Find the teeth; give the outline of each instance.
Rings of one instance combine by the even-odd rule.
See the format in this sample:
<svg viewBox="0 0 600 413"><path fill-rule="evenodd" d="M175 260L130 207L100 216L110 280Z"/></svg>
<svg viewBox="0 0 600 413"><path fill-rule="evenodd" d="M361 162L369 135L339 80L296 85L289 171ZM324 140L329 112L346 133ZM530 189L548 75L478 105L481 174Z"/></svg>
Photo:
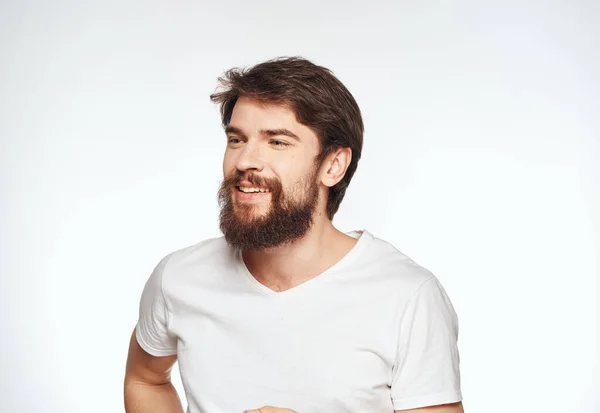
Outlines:
<svg viewBox="0 0 600 413"><path fill-rule="evenodd" d="M269 192L268 189L264 188L250 187L239 187L239 188L242 192L249 193L261 192L262 193Z"/></svg>

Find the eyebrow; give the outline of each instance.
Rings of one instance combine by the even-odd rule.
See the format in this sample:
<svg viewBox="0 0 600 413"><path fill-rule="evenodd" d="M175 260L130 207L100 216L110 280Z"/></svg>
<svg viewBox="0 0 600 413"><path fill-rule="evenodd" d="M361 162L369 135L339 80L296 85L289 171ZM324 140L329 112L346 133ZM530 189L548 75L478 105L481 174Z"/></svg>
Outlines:
<svg viewBox="0 0 600 413"><path fill-rule="evenodd" d="M262 135L271 137L276 136L286 136L294 139L300 142L300 138L295 134L289 130L284 128L280 128L276 129L266 129L260 130L260 134ZM234 126L228 126L224 129L226 133L232 133L245 137L247 137L241 129Z"/></svg>
<svg viewBox="0 0 600 413"><path fill-rule="evenodd" d="M270 136L286 136L294 139L300 142L300 138L295 134L287 129L283 128L279 128L281 129L276 129L262 130L259 132L263 135Z"/></svg>

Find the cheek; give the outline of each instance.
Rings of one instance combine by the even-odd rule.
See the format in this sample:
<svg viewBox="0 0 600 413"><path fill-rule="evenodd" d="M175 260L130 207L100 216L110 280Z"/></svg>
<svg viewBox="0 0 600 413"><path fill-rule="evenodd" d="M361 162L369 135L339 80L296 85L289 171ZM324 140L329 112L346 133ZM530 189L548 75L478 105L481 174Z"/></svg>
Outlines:
<svg viewBox="0 0 600 413"><path fill-rule="evenodd" d="M280 165L278 165L277 174L280 178L281 181L284 188L292 188L296 187L303 182L303 170L299 166L296 161L292 158L285 163Z"/></svg>
<svg viewBox="0 0 600 413"><path fill-rule="evenodd" d="M235 161L234 157L230 152L226 152L224 156L222 165L223 171L224 176L230 175L234 170L235 172Z"/></svg>
<svg viewBox="0 0 600 413"><path fill-rule="evenodd" d="M285 191L299 195L303 195L308 193L308 189L316 184L316 173L314 169L309 169L303 168L301 169L296 167L294 170L290 170L288 175L282 176L282 184ZM285 180L283 177L285 176Z"/></svg>

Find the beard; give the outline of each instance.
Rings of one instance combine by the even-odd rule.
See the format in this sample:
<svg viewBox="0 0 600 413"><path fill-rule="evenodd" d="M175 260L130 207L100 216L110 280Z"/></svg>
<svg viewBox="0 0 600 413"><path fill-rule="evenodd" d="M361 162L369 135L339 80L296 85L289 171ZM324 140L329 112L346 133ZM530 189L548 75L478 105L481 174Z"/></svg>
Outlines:
<svg viewBox="0 0 600 413"><path fill-rule="evenodd" d="M294 191L296 196L301 196L299 200L285 194L279 179L261 177L254 174L244 176L243 172L238 171L235 175L225 178L220 187L218 195L220 210L220 228L229 246L243 250L261 250L289 244L303 237L311 227L313 217L318 201L319 189L316 183L317 168L304 182L304 188ZM268 188L271 195L267 212L262 215L257 214L258 205L238 203L233 203L233 191L238 191L237 187L242 178L258 187Z"/></svg>

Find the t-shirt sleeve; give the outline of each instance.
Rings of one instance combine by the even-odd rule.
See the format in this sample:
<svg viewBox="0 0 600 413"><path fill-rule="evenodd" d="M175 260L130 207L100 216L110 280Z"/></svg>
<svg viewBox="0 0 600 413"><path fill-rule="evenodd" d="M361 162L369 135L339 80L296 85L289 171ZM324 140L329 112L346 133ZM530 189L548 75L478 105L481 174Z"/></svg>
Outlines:
<svg viewBox="0 0 600 413"><path fill-rule="evenodd" d="M458 335L458 318L448 296L436 277L432 276L420 286L407 305L401 319L396 362L393 372L391 391L393 405L395 410L402 410L457 402L462 400L460 385L459 354L457 345Z"/></svg>
<svg viewBox="0 0 600 413"><path fill-rule="evenodd" d="M163 276L169 257L169 255L159 262L148 279L144 287L140 301L138 321L136 327L136 338L139 344L145 351L154 356L167 356L177 354L177 338L169 332L169 327L170 311L164 296L162 286Z"/></svg>

